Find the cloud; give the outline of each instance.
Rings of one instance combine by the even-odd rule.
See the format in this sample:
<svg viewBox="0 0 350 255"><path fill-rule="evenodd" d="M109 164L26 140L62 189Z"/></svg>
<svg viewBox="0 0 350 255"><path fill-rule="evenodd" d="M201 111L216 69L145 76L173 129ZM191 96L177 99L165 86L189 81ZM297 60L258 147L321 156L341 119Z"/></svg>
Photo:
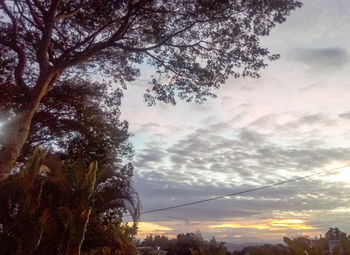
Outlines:
<svg viewBox="0 0 350 255"><path fill-rule="evenodd" d="M326 70L330 71L335 70L341 68L346 65L349 61L349 56L346 50L342 48L332 47L327 48L299 48L295 49L288 54L290 58L298 62L305 64L309 66L313 69L317 71L326 71Z"/></svg>
<svg viewBox="0 0 350 255"><path fill-rule="evenodd" d="M347 145L349 140L343 135L347 133L346 120L340 120L347 117L346 106L330 112L328 105L318 108L301 107L297 109L288 109L266 110L252 113L253 109L241 109L236 102L234 111L230 111L230 116L223 118L209 118L197 125L185 121L179 125L180 129L187 125L186 130L180 133L176 131L164 133L155 125L145 125L145 131L152 130L145 144L136 150L135 159L134 185L141 197L144 211L152 210L196 201L255 188L296 177L310 174L336 163L343 164L347 162L350 149ZM141 215L141 220L155 223L160 222L171 229L165 235L175 235L181 232L193 232L200 229L206 237L226 235L229 241L234 236L241 236L245 240L253 240L256 235L267 239L279 238L283 235L323 234L329 226L337 226L346 231L346 220L350 215L350 211L344 209L350 202L348 195L350 178L346 175L342 180L332 181L325 178L312 178L242 195L160 212ZM209 226L241 222L248 222L252 225L269 227L265 229L253 228L210 228ZM275 221L299 219L305 227L299 228ZM331 143L335 138L344 141ZM239 120L235 117L243 115ZM212 113L208 116L218 116Z"/></svg>
<svg viewBox="0 0 350 255"><path fill-rule="evenodd" d="M348 119L350 120L350 111L346 112L345 112L339 115L339 117L343 118Z"/></svg>
<svg viewBox="0 0 350 255"><path fill-rule="evenodd" d="M244 222L243 224L240 222L235 222L225 223L217 225L212 225L208 227L213 228L230 228L239 229L246 228L259 229L280 230L293 229L302 230L309 229L307 230L314 229L314 227L306 225L304 221L299 219L267 219L267 220L255 222Z"/></svg>
<svg viewBox="0 0 350 255"><path fill-rule="evenodd" d="M144 238L148 235L152 234L161 235L165 235L174 229L171 228L163 225L161 225L165 223L159 222L139 222L138 225L138 237L140 238ZM132 223L129 223L129 225L132 225Z"/></svg>
<svg viewBox="0 0 350 255"><path fill-rule="evenodd" d="M246 190L281 181L298 176L305 176L335 162L347 162L350 148L325 147L322 142L311 144L308 139L290 145L279 144L274 141L276 134L263 134L248 128L229 128L230 136L218 135L215 131L219 127L226 127L228 123L219 125L209 125L205 128L196 129L176 142L157 150L152 148L143 151L137 155L138 169L149 169L149 171L135 171L135 187L140 193L145 211L191 202ZM223 224L234 217L258 217L265 218L278 211L287 212L295 212L324 211L342 207L350 202L347 194L348 184L333 183L320 179L311 178L303 181L290 183L285 185L243 195L177 209L141 216L150 221L171 221L175 220L194 221L208 221L208 219L215 219ZM313 125L318 122L322 123L325 118L317 114L301 116L296 122ZM162 156L162 161L146 162L153 154Z"/></svg>

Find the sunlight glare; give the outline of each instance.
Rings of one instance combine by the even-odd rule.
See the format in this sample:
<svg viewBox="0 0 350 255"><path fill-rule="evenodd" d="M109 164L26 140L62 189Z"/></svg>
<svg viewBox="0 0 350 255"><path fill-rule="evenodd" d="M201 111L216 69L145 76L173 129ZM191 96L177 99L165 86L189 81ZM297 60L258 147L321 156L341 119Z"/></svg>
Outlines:
<svg viewBox="0 0 350 255"><path fill-rule="evenodd" d="M332 182L349 182L350 184L350 169L349 162L344 162L340 163L336 162L326 166L324 169L327 170L336 169L334 168L339 168L339 170L335 171L334 174L328 174L324 176L322 176L322 178ZM342 168L340 167L345 166Z"/></svg>

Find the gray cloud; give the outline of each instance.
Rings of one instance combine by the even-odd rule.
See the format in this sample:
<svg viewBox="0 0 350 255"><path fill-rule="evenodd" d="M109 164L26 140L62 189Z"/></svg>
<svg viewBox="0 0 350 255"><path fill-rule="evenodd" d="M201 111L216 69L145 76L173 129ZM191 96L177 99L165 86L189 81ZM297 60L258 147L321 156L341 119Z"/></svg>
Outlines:
<svg viewBox="0 0 350 255"><path fill-rule="evenodd" d="M350 111L346 111L348 112L345 112L339 115L339 117L343 118L348 119L350 120Z"/></svg>
<svg viewBox="0 0 350 255"><path fill-rule="evenodd" d="M166 155L166 153L159 147L152 145L148 144L149 147L143 150L139 153L137 158L134 163L135 167L142 168L147 168L151 167L156 163L160 163L165 159Z"/></svg>
<svg viewBox="0 0 350 255"><path fill-rule="evenodd" d="M313 140L312 144L308 139L301 144L285 146L272 142L273 135L264 135L251 129L246 128L232 129L232 137L218 136L215 130L227 124L209 125L207 129L197 129L174 144L163 148L156 148L152 147L137 154L137 167L135 173L135 187L141 196L145 210L150 210L227 194L281 181L296 176L302 176L333 162L348 160L350 149L321 147L322 141ZM219 221L234 217L258 217L268 212L272 213L277 210L286 211L329 210L349 204L348 191L348 186L344 184L324 182L314 179L310 179L232 198L215 201L208 203L142 216L147 220L187 220L192 221L214 219ZM305 123L321 122L326 118L316 114L302 116L298 122ZM146 168L150 171L141 171Z"/></svg>
<svg viewBox="0 0 350 255"><path fill-rule="evenodd" d="M281 113L279 114L269 114L265 115L250 123L249 122L249 127L253 129L260 128L268 128L276 132L284 132L286 131L290 133L293 130L297 132L299 128L305 127L322 128L326 128L332 126L334 126L338 124L337 120L329 117L322 113L303 114L303 115L292 116L294 119L278 125L278 119L281 119L285 113ZM345 117L346 113L339 115L341 117Z"/></svg>
<svg viewBox="0 0 350 255"><path fill-rule="evenodd" d="M312 179L300 182L292 183L287 185L250 193L229 199L223 199L157 213L143 216L148 220L168 220L173 219L195 221L224 221L233 217L239 218L242 217L266 218L266 214L272 214L276 211L293 212L317 211L330 210L343 206L350 202L346 190L349 188ZM236 192L256 187L252 185L235 185L219 187L209 184L204 185L192 184L182 184L162 179L149 182L142 178L138 178L137 181L142 183L143 189L139 190L143 196L144 205L144 209L147 210L176 205L208 198L215 196Z"/></svg>
<svg viewBox="0 0 350 255"><path fill-rule="evenodd" d="M314 48L303 48L295 49L289 52L289 57L294 60L308 65L312 68L319 71L326 70L334 70L342 67L349 62L349 56L346 50L342 48L332 47L334 48L321 48L320 49Z"/></svg>

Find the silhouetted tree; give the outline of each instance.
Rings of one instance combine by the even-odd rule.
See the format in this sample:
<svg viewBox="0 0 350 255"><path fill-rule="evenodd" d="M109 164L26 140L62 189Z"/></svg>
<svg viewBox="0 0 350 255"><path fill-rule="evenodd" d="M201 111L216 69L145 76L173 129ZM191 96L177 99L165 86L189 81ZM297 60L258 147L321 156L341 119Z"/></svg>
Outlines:
<svg viewBox="0 0 350 255"><path fill-rule="evenodd" d="M23 173L26 160L32 161L31 152L36 145L51 150L42 161L49 171L38 175L35 182L39 182L42 186L40 190L42 204L46 205L51 213L46 224L51 227L45 227L46 231L36 249L36 254L55 254L59 251L63 254L64 248L69 251L74 239L83 236L72 228L77 225L82 216L79 212L79 204L84 201L92 206L87 223L87 229L82 246L83 252L87 254L91 251L108 250L109 254L132 254L131 238L135 233L135 229L122 224L121 220L124 213L130 210L136 221L138 213L138 197L136 192L132 189L131 182L133 167L128 163L133 153L131 146L126 142L129 136L127 123L119 120L120 93L118 89L111 93L106 93L105 84L94 83L76 78L58 84L52 89L41 103L38 111L34 117L29 138L22 151L19 167L19 174ZM0 228L1 242L4 247L0 252L11 251L10 247L17 250L17 240L20 236L34 238L32 231L23 231L13 232L14 226L19 226L16 222L22 219L24 223L29 222L29 216L10 213L14 205L22 203L24 198L22 192L26 190L18 183L21 179L17 173L8 180L3 182L0 194L3 212L7 212L0 215L0 223L7 227ZM96 171L96 184L91 199L82 196L78 180L84 180L85 171L92 162L99 162ZM35 207L37 199L30 199L28 206Z"/></svg>
<svg viewBox="0 0 350 255"><path fill-rule="evenodd" d="M329 228L325 235L326 239L329 240L341 240L342 237L348 238L349 236L345 233L341 231L336 227L332 228Z"/></svg>
<svg viewBox="0 0 350 255"><path fill-rule="evenodd" d="M330 229L326 232L325 236L328 241L332 241L337 240L339 241L339 245L335 247L334 248L332 252L334 253L332 254L338 254L349 255L350 253L350 236L346 233L341 231L336 227L332 228L328 228Z"/></svg>
<svg viewBox="0 0 350 255"><path fill-rule="evenodd" d="M86 255L93 251L109 250L109 254L136 254L136 250L132 244L132 237L135 233L135 229L122 224L121 219L122 215L127 209L136 219L138 214L138 201L130 186L115 185L111 179L97 181L98 163L94 162L89 164L80 160L76 161L63 161L51 155L50 160L44 163L44 155L35 150L32 158L14 175L0 183L0 201L5 205L0 208L0 254L57 254L74 255L81 254L81 248Z"/></svg>
<svg viewBox="0 0 350 255"><path fill-rule="evenodd" d="M225 82L230 75L258 77L258 71L266 65L266 59L276 59L278 55L271 55L267 49L260 46L259 36L267 36L276 23L282 23L290 12L302 4L297 0L258 1L254 0L239 1L231 0L182 0L178 1L158 0L48 0L25 1L21 0L0 0L1 19L0 26L0 83L1 95L5 91L16 102L15 106L4 111L1 104L1 120L5 122L6 134L0 148L0 179L6 179L28 137L35 113L39 110L40 104L57 82L80 73L87 75L87 70L106 77L124 86L138 76L139 72L137 66L145 60L154 67L158 75L151 79L152 87L146 92L145 99L151 105L157 100L174 103L176 95L185 100L201 102L210 96L214 96L211 91Z"/></svg>

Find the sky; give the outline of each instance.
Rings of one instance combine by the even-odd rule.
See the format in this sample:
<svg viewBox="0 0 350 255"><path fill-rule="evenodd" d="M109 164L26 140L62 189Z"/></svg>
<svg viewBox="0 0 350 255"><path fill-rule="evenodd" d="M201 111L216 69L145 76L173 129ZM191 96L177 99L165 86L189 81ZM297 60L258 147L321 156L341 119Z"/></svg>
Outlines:
<svg viewBox="0 0 350 255"><path fill-rule="evenodd" d="M261 73L261 79L231 78L215 93L219 96L202 104L180 102L175 106L159 103L151 108L145 104L142 97L147 85L147 70L125 93L122 106L122 118L128 120L135 152L134 163L134 186L141 198L143 211L151 210L237 192L350 164L350 45L350 1L309 0L304 2L304 6L292 13L282 25L278 25L268 37L261 38L263 44L273 53L281 53L281 59L272 62ZM329 227L337 227L350 234L350 166L332 174L318 176L242 195L160 212L141 215L138 237L142 239L149 234L173 237L180 233L200 231L206 239L215 236L218 240L235 243L256 242L282 242L282 236L296 237L301 235L313 237L325 233Z"/></svg>

